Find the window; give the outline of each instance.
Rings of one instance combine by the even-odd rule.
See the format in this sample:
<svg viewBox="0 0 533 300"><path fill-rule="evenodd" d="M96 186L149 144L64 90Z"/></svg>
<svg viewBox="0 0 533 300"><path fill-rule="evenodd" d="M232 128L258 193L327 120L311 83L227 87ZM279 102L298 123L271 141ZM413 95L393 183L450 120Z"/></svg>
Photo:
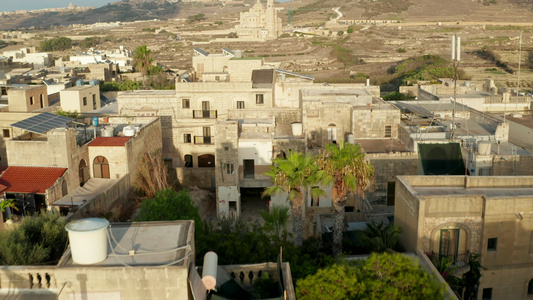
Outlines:
<svg viewBox="0 0 533 300"><path fill-rule="evenodd" d="M40 107L43 108L44 106L44 101L43 94L40 94Z"/></svg>
<svg viewBox="0 0 533 300"><path fill-rule="evenodd" d="M337 138L337 134L336 127L334 124L329 124L327 130L328 142L332 143L336 143Z"/></svg>
<svg viewBox="0 0 533 300"><path fill-rule="evenodd" d="M83 106L86 106L87 104L87 97L83 97Z"/></svg>
<svg viewBox="0 0 533 300"><path fill-rule="evenodd" d="M387 137L392 137L392 127L391 125L387 125L386 127L385 125L385 132L384 136Z"/></svg>
<svg viewBox="0 0 533 300"><path fill-rule="evenodd" d="M190 99L182 99L182 108L186 108L186 109L190 108Z"/></svg>
<svg viewBox="0 0 533 300"><path fill-rule="evenodd" d="M256 104L264 104L264 95L262 94L256 94Z"/></svg>
<svg viewBox="0 0 533 300"><path fill-rule="evenodd" d="M232 164L225 164L226 174L234 174L234 165Z"/></svg>
<svg viewBox="0 0 533 300"><path fill-rule="evenodd" d="M10 130L8 129L3 129L3 134L4 138L9 138L10 136Z"/></svg>
<svg viewBox="0 0 533 300"><path fill-rule="evenodd" d="M235 201L229 201L229 210L232 211L236 211L237 209L237 202Z"/></svg>
<svg viewBox="0 0 533 300"><path fill-rule="evenodd" d="M96 99L96 95L94 93L92 96L93 105L93 109L96 109L97 107Z"/></svg>
<svg viewBox="0 0 533 300"><path fill-rule="evenodd" d="M34 98L32 95L30 98L30 105L34 105Z"/></svg>
<svg viewBox="0 0 533 300"><path fill-rule="evenodd" d="M183 135L184 137L184 143L191 143L191 134L188 133Z"/></svg>
<svg viewBox="0 0 533 300"><path fill-rule="evenodd" d="M533 279L529 281L528 285L528 289L527 294L529 295L533 295Z"/></svg>
<svg viewBox="0 0 533 300"><path fill-rule="evenodd" d="M487 250L490 251L496 251L497 249L497 238L490 238L488 239Z"/></svg>
<svg viewBox="0 0 533 300"><path fill-rule="evenodd" d="M492 288L484 288L482 292L482 300L491 300L492 298Z"/></svg>
<svg viewBox="0 0 533 300"><path fill-rule="evenodd" d="M244 109L245 107L245 102L243 101L237 101L237 109Z"/></svg>
<svg viewBox="0 0 533 300"><path fill-rule="evenodd" d="M255 172L254 164L254 160L252 159L244 159L243 162L243 177L246 178L254 178Z"/></svg>
<svg viewBox="0 0 533 300"><path fill-rule="evenodd" d="M440 258L445 257L450 257L454 262L459 254L458 248L459 250L459 243L460 229L441 229L440 236L440 245L439 256Z"/></svg>
<svg viewBox="0 0 533 300"><path fill-rule="evenodd" d="M105 157L101 156L96 156L93 162L93 167L94 177L97 178L110 178L110 172L108 160Z"/></svg>
<svg viewBox="0 0 533 300"><path fill-rule="evenodd" d="M192 168L193 166L193 159L192 155L185 155L184 158L185 166L184 164L185 168Z"/></svg>
<svg viewBox="0 0 533 300"><path fill-rule="evenodd" d="M220 80L220 76L215 76L215 80L218 81Z"/></svg>

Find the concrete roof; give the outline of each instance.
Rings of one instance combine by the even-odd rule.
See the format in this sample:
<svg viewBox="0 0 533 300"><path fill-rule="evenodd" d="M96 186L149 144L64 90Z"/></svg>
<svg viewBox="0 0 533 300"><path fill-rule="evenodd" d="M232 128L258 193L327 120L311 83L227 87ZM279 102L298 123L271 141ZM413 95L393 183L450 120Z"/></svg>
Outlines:
<svg viewBox="0 0 533 300"><path fill-rule="evenodd" d="M135 266L183 266L187 267L191 261L194 261L194 221L190 220L183 220L179 221L145 222L121 223L111 223L108 229L108 247L107 257L104 261L90 265L80 265L73 262L70 249L65 252L58 265L59 268L77 267L81 266L88 267ZM131 250L135 251L135 255L130 255Z"/></svg>
<svg viewBox="0 0 533 300"><path fill-rule="evenodd" d="M505 187L493 187L471 188L460 187L440 186L437 185L429 187L413 186L413 188L418 195L429 196L449 196L472 195L483 195L490 198L503 197L507 198L514 197L533 197L533 188L518 188L513 186Z"/></svg>
<svg viewBox="0 0 533 300"><path fill-rule="evenodd" d="M401 152L412 152L398 139L355 139L355 142L361 146L366 153L380 153Z"/></svg>
<svg viewBox="0 0 533 300"><path fill-rule="evenodd" d="M64 89L63 91L70 91L83 90L91 88L95 87L94 86L88 85L84 85L80 86L75 86Z"/></svg>
<svg viewBox="0 0 533 300"><path fill-rule="evenodd" d="M132 91L121 92L118 96L120 97L120 95L140 95L144 96L149 95L175 95L177 91L173 90L134 90Z"/></svg>

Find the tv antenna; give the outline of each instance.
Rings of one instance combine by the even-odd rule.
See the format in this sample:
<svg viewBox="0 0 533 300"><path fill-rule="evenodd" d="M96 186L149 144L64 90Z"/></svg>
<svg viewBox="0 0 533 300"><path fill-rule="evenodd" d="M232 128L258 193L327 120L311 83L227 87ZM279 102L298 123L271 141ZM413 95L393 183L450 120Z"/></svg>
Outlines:
<svg viewBox="0 0 533 300"><path fill-rule="evenodd" d="M455 116L457 97L457 67L460 60L460 42L461 38L459 36L453 35L452 38L452 53L451 57L454 63L454 94L453 101L452 122L450 139L454 141L455 135Z"/></svg>

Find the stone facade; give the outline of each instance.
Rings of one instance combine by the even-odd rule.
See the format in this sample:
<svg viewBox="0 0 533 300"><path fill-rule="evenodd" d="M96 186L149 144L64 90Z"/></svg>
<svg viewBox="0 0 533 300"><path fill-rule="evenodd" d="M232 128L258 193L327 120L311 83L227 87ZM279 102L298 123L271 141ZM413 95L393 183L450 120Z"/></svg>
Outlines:
<svg viewBox="0 0 533 300"><path fill-rule="evenodd" d="M8 90L8 103L10 112L29 112L49 106L47 87L43 85L39 85L35 86L29 86L14 88Z"/></svg>
<svg viewBox="0 0 533 300"><path fill-rule="evenodd" d="M483 267L479 294L480 300L484 289L492 289L492 299L521 299L529 297L528 288L533 281L533 177L529 176L486 177L444 176L399 176L396 185L395 223L404 229L400 240L407 251L416 251L433 252L439 255L451 256L458 265L466 264L466 252L481 254L480 262Z"/></svg>
<svg viewBox="0 0 533 300"><path fill-rule="evenodd" d="M101 108L100 91L98 85L91 86L87 85L88 86L77 86L65 89L60 91L60 96L61 106L62 110L75 112L82 113L88 112L96 109Z"/></svg>

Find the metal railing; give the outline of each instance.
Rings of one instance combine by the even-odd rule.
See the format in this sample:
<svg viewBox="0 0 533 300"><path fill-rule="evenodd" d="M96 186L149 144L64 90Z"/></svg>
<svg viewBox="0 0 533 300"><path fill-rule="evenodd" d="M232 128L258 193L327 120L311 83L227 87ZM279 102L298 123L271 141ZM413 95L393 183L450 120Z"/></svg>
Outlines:
<svg viewBox="0 0 533 300"><path fill-rule="evenodd" d="M216 119L217 117L217 110L193 110L193 118L208 119Z"/></svg>
<svg viewBox="0 0 533 300"><path fill-rule="evenodd" d="M214 136L194 136L194 144L214 144Z"/></svg>

